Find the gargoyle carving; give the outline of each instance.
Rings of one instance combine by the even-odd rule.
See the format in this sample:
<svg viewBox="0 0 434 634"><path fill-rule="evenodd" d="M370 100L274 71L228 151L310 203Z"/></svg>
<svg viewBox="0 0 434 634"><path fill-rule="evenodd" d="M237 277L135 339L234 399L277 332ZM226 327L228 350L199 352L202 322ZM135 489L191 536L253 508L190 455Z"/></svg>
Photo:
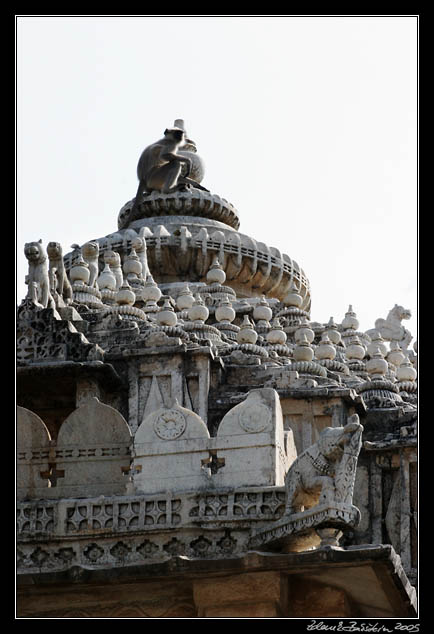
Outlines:
<svg viewBox="0 0 434 634"><path fill-rule="evenodd" d="M327 427L321 433L317 442L305 450L292 464L285 477L286 499L286 506L285 515L290 515L318 505L351 504L353 493L357 461L361 446L361 438L363 427L360 423L358 415L354 414L348 420L347 424L343 427Z"/></svg>

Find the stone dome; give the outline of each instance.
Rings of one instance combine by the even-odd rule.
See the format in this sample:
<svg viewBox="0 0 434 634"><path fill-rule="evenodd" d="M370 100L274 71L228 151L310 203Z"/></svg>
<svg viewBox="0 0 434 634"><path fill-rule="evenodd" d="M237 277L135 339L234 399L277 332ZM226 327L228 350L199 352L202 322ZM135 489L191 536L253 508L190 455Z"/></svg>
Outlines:
<svg viewBox="0 0 434 634"><path fill-rule="evenodd" d="M225 199L205 189L199 182L204 176L203 162L197 154L194 142L187 138L184 153L194 157L192 173L197 179L191 178L188 187L166 193L155 190L146 193L136 202L137 196L126 203L118 213L118 230L98 239L99 247L100 273L104 269L103 260L105 251L116 251L124 259L138 239L145 240L148 267L155 281L175 298L179 289L186 283L205 284L207 273L216 255L226 275L226 284L234 290L239 297L267 297L282 300L295 282L302 299L300 309L309 312L311 303L309 282L302 268L287 255L249 236L239 232L240 222L236 208ZM73 252L64 256L67 270L72 266ZM176 119L176 128L184 129L183 120Z"/></svg>

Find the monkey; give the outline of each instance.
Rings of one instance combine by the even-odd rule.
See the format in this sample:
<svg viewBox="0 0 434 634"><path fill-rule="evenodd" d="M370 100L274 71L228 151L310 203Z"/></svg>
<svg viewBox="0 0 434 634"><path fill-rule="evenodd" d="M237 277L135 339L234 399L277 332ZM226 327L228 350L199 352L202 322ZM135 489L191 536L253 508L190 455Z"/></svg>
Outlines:
<svg viewBox="0 0 434 634"><path fill-rule="evenodd" d="M174 127L165 129L164 137L144 150L139 159L137 167L137 176L139 180L139 185L131 212L132 218L140 202L141 195L145 191L150 193L155 190L165 193L188 189L192 186L208 191L198 183L189 178L192 166L191 159L178 153L179 148L185 144L185 131L180 128ZM182 163L187 164L187 171L185 176L181 176Z"/></svg>

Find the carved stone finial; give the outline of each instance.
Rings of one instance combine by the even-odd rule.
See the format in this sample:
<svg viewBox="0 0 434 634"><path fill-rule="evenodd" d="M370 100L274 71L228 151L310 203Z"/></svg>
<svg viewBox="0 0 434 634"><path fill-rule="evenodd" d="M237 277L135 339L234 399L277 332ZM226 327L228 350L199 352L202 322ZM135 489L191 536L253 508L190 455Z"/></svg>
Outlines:
<svg viewBox="0 0 434 634"><path fill-rule="evenodd" d="M371 351L371 358L366 363L366 370L369 374L372 379L382 379L388 371L388 364L383 355L381 348L377 345L373 351Z"/></svg>
<svg viewBox="0 0 434 634"><path fill-rule="evenodd" d="M215 258L207 274L206 279L209 284L220 284L220 285L224 283L226 279L226 274L220 264L219 259Z"/></svg>
<svg viewBox="0 0 434 634"><path fill-rule="evenodd" d="M258 337L258 333L257 333L249 319L247 314L245 314L240 329L237 334L237 341L240 345L245 343L254 345L256 342Z"/></svg>
<svg viewBox="0 0 434 634"><path fill-rule="evenodd" d="M187 283L185 285L179 294L176 300L177 307L180 311L187 310L193 305L194 301L194 297Z"/></svg>
<svg viewBox="0 0 434 634"><path fill-rule="evenodd" d="M353 330L357 330L359 326L359 322L357 318L356 314L353 310L352 305L349 305L349 307L342 322L342 328L345 330L349 329Z"/></svg>
<svg viewBox="0 0 434 634"><path fill-rule="evenodd" d="M165 298L163 306L157 314L156 317L157 321L160 326L167 326L174 327L177 323L177 317L169 300Z"/></svg>

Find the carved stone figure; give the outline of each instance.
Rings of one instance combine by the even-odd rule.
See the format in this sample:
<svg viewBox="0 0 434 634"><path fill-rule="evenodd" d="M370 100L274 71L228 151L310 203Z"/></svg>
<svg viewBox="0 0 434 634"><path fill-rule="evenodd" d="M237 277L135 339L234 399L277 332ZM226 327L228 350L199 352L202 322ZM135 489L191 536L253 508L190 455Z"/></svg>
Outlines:
<svg viewBox="0 0 434 634"><path fill-rule="evenodd" d="M411 311L399 305L395 304L395 306L390 310L386 319L379 318L375 322L375 329L369 330L365 333L370 336L376 332L374 331L379 331L383 339L390 341L397 341L403 350L407 348L413 338L410 332L403 327L401 323L402 320L411 318Z"/></svg>
<svg viewBox="0 0 434 634"><path fill-rule="evenodd" d="M62 246L57 242L49 242L47 246L47 253L49 260L49 276L53 276L55 290L63 300L66 305L71 304L73 297L72 288L66 273L64 264Z"/></svg>
<svg viewBox="0 0 434 634"><path fill-rule="evenodd" d="M28 285L28 293L27 297L36 304L44 308L48 307L55 308L54 302L50 292L50 288L47 258L42 246L42 240L26 243L24 247L24 252L29 264L29 272L26 278Z"/></svg>
<svg viewBox="0 0 434 634"><path fill-rule="evenodd" d="M99 243L95 241L90 241L83 245L81 250L84 260L88 263L90 272L88 284L91 287L95 287L94 286L99 274L98 262L99 252Z"/></svg>
<svg viewBox="0 0 434 634"><path fill-rule="evenodd" d="M361 435L364 427L359 423L359 416L355 414L348 419L348 423L343 427L326 427L321 433L317 442L308 448L293 462L285 478L286 496L287 494L285 515L289 515L320 504L331 505L338 503L351 504L357 459L361 446Z"/></svg>

